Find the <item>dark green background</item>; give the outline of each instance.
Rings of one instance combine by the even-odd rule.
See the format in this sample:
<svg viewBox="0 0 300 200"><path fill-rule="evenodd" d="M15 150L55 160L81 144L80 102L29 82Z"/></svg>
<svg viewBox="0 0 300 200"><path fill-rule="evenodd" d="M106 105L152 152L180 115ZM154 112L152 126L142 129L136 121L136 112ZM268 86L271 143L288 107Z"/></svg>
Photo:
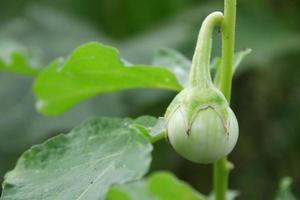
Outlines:
<svg viewBox="0 0 300 200"><path fill-rule="evenodd" d="M290 175L293 179L293 192L300 198L300 32L300 2L293 0L238 0L237 49L252 48L253 52L241 66L233 82L232 106L238 118L240 127L240 137L236 148L229 158L236 165L230 176L230 188L240 191L240 200L266 200L274 197L280 178ZM65 56L75 47L85 42L94 40L117 47L125 58L135 63L150 63L154 51L160 47L168 47L175 48L191 59L198 30L205 15L214 10L222 10L222 1L202 0L71 0L46 0L42 1L24 0L0 0L0 48L6 41L14 41L34 50L40 55L42 67L58 56ZM144 114L162 116L174 93L152 90L137 90L99 96L80 104L60 117L49 118L41 116L34 110L34 98L31 90L32 78L14 74L0 73L0 177L2 178L5 172L13 168L18 156L33 144L39 143L58 133L67 131L91 116L127 116L134 117ZM187 181L200 191L207 194L211 188L211 165L198 165L188 162L177 156L166 142L163 141L155 145L153 169L167 169L172 171L180 178ZM214 48L214 54L218 56L220 44L218 38Z"/></svg>

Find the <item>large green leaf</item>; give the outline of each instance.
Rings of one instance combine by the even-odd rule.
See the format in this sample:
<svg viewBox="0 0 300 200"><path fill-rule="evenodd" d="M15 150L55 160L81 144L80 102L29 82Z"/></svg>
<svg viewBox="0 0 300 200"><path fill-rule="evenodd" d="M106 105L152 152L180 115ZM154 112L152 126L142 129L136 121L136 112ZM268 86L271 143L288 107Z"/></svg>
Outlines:
<svg viewBox="0 0 300 200"><path fill-rule="evenodd" d="M0 73L1 71L17 73L34 76L38 74L39 70L38 67L40 67L35 56L34 52L30 51L19 44L11 40L1 40L0 43Z"/></svg>
<svg viewBox="0 0 300 200"><path fill-rule="evenodd" d="M205 200L206 198L205 196L199 193L187 184L177 179L175 176L168 172L158 172L153 174L145 180L140 181L122 185L119 185L112 187L107 196L107 200L142 200L140 199L147 200L186 200Z"/></svg>
<svg viewBox="0 0 300 200"><path fill-rule="evenodd" d="M147 171L150 164L152 147L148 140L133 126L136 122L130 119L120 120L122 119L97 118L88 121L76 128L66 135L62 134L49 140L43 144L34 146L20 157L14 170L8 173L5 178L1 200L51 200L56 199L97 200L104 199L107 191L111 184L119 183L123 183L141 178Z"/></svg>
<svg viewBox="0 0 300 200"><path fill-rule="evenodd" d="M127 66L120 59L116 49L95 42L91 42L76 49L66 61L57 60L48 66L38 77L34 85L34 91L38 99L37 106L42 113L50 115L56 115L61 113L81 101L98 94L117 91L126 89L143 88L154 88L178 91L181 87L172 73L166 69L159 67L140 65Z"/></svg>

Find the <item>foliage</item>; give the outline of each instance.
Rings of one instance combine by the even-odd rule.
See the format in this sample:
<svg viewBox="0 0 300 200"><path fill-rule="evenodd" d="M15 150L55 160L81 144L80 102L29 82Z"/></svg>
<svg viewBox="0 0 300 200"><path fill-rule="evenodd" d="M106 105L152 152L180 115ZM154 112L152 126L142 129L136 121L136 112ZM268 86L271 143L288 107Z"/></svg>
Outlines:
<svg viewBox="0 0 300 200"><path fill-rule="evenodd" d="M200 194L188 185L185 183L177 179L175 176L168 172L156 172L152 174L146 179L124 185L119 185L112 187L107 196L107 200L138 200L142 199L149 200L171 200L175 199L190 200L205 200L206 198L204 195Z"/></svg>
<svg viewBox="0 0 300 200"><path fill-rule="evenodd" d="M38 99L37 107L42 113L53 115L61 113L75 104L83 100L101 93L114 92L121 90L136 88L156 88L174 90L180 90L181 86L178 84L174 75L165 69L157 67L151 67L143 65L130 65L121 61L116 50L111 47L96 43L88 43L76 49L67 60L64 64L60 59L55 61L39 74L34 86L34 90Z"/></svg>
<svg viewBox="0 0 300 200"><path fill-rule="evenodd" d="M6 71L8 72L24 74L33 76L37 75L39 71L38 67L40 67L36 57L37 55L35 55L27 49L19 45L15 42L8 40L4 41L0 41L2 43L0 47L0 72L2 71Z"/></svg>
<svg viewBox="0 0 300 200"><path fill-rule="evenodd" d="M297 198L292 194L291 189L291 185L292 181L290 177L286 177L281 180L280 184L275 200L296 200Z"/></svg>
<svg viewBox="0 0 300 200"><path fill-rule="evenodd" d="M148 170L151 159L151 153L152 147L148 140L136 129L134 128L135 120L126 119L122 120L118 119L99 118L89 120L73 130L67 135L62 134L51 139L40 145L34 146L23 154L20 158L14 170L8 173L3 184L3 192L0 200L14 199L16 200L49 199L103 199L110 185L117 183L123 183L141 178Z"/></svg>
<svg viewBox="0 0 300 200"><path fill-rule="evenodd" d="M242 158L247 154L251 163L251 172L265 180L269 180L274 174L260 176L263 163L258 155L265 155L274 145L274 141L283 141L276 148L280 155L287 150L289 156L282 157L269 154L273 159L282 160L280 164L272 166L272 170L283 171L285 160L292 157L297 149L296 145L299 137L291 134L297 131L297 104L290 98L296 93L297 89L292 90L291 85L280 85L276 82L268 83L269 75L276 73L272 70L276 68L280 76L288 77L286 82L296 83L297 77L296 68L289 74L281 74L282 70L278 69L278 63L274 59L285 59L284 64L291 66L298 66L299 61L279 56L299 50L299 39L297 30L292 30L266 10L262 13L260 7L254 7L247 11L252 3L240 0L241 13L239 13L237 46L240 50L251 45L253 53L246 58L237 77L237 92L233 104L239 111L238 115L242 122L242 128L245 133L242 137L248 139L248 143L242 143L233 158L242 162L237 168L245 166ZM161 25L152 26L158 18L151 12L152 17L142 29L136 29L135 24L147 19L140 19L140 9L131 5L129 9L138 11L134 18L121 17L112 13L108 14L105 7L114 4L104 0L101 9L107 12L101 12L101 18L105 18L110 25L106 24L105 27L117 27L118 21L114 20L109 21L111 17L125 19L130 26L124 33L121 26L117 29L104 29L124 38L128 33L130 37L120 41L105 36L79 20L45 7L35 7L28 10L26 18L11 20L1 26L0 37L14 39L7 45L2 41L0 45L1 52L0 71L36 76L40 67L44 67L49 61L58 56L65 55L78 45L87 41L96 40L118 47L123 56L137 63L149 63L151 51L158 46L166 46L178 49L186 55L190 55L192 45L188 44L195 31L191 31L191 27L199 27L199 21L208 10L215 6L213 1L206 4L194 4L190 7L183 7L180 13L171 16ZM71 110L60 117L52 118L46 118L37 115L32 107L34 100L29 88L30 83L29 79L9 74L1 73L1 112L4 117L0 119L2 129L0 137L0 171L7 170L11 167L20 152L30 145L38 142L62 130L67 130L87 116L102 115L137 115L141 113L152 113L154 106L164 104L168 99L156 91L145 97L138 91L134 91L103 96L90 100ZM178 88L171 90L180 90L186 76L190 63L189 59L172 49L162 49L156 54L152 66L146 64L147 68L156 67L171 75ZM164 127L163 119L160 120L161 124L155 125L156 120L152 119L150 124L139 123L129 125L132 129L145 135L152 141L156 141L155 136ZM235 179L235 185L246 188L253 183L254 175L242 172ZM48 114L60 114L81 101L102 93L98 91L81 99L73 96L76 101L57 111ZM178 173L188 175L184 178L191 180L194 171L182 172L181 160L176 159L173 168ZM271 195L265 192L249 195L250 188L241 193L243 199L255 199L264 195L265 199ZM289 110L282 108L277 92L269 91L268 86L278 88L284 92L286 87L290 88L280 98ZM287 184L281 184L286 186L278 194L281 199L295 198L289 192ZM258 182L264 192L275 186L273 181ZM50 67L64 69L70 58L65 61L61 61L61 66L53 66L57 61L52 62L42 73L46 72ZM256 137L262 133L263 142L255 142L251 141L251 132L256 133ZM271 144L264 145L268 133L275 129L277 134L272 135ZM252 96L258 96L262 98L250 99L242 98L247 96L243 91L249 91L250 86ZM134 183L145 186L153 176L165 174L153 174L149 178ZM126 68L137 67L124 62L124 59L117 58L122 67ZM68 8L78 14L78 8L86 9L77 2L75 6ZM52 71L56 78L58 74L65 77L65 71ZM268 99L267 107L261 108L258 103ZM128 189L131 184L123 184L118 186ZM213 72L218 77L217 67L212 67ZM284 120L281 116L288 116L291 110L293 114ZM248 153L255 143L255 152ZM299 166L297 159L293 159L294 166ZM36 48L43 53L36 56ZM136 109L128 108L128 101ZM263 14L254 16L254 10ZM276 10L276 15L283 15L280 11ZM242 110L254 110L246 114ZM277 113L277 117L270 114L265 112ZM66 33L72 33L71 37L66 37ZM168 2L158 3L166 5L172 3ZM179 7L170 12L174 14L175 10L180 10ZM238 55L246 55L245 50ZM213 62L218 65L218 57ZM137 101L146 100L138 105ZM293 143L293 147L288 147L289 143ZM59 91L60 87L51 88ZM192 182L196 187L199 182ZM54 79L48 83L52 86ZM144 187L141 191L148 193ZM118 88L113 92L125 89ZM153 140L150 131L155 135ZM62 4L67 1L61 1L58 6ZM73 88L67 92L77 90ZM52 98L56 98L54 91ZM257 120L252 119L255 114ZM262 66L268 69L261 70ZM255 124L258 119L261 123ZM154 125L157 130L151 129ZM130 25L130 20L135 21ZM42 63L38 58L43 58ZM263 131L268 132L263 136ZM168 175L171 180L173 175ZM236 101L242 102L237 105ZM163 68L170 70L173 74ZM18 46L9 50L13 46ZM205 172L200 175L205 176ZM254 84L259 82L263 84Z"/></svg>

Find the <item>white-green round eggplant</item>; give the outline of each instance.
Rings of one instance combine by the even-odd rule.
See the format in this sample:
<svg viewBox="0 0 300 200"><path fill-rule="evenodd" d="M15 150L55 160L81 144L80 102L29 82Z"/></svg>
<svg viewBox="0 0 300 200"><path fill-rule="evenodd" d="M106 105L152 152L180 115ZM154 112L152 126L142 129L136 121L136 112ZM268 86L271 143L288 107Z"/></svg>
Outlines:
<svg viewBox="0 0 300 200"><path fill-rule="evenodd" d="M176 96L169 106L166 112L165 117L167 121L167 137L175 150L182 156L189 160L199 163L212 163L228 155L233 149L237 141L238 135L238 122L225 97L220 90L216 88L212 81L209 68L212 42L212 34L215 27L220 26L223 19L222 13L218 12L214 12L207 17L202 24L199 34L191 68L188 85Z"/></svg>
<svg viewBox="0 0 300 200"><path fill-rule="evenodd" d="M234 114L223 95L215 89L209 89L209 91L195 88L189 89L190 88L184 90L176 96L166 113L167 123L167 136L169 141L175 150L175 151L188 160L199 163L212 163L228 155L233 149L236 144L238 137L238 123Z"/></svg>

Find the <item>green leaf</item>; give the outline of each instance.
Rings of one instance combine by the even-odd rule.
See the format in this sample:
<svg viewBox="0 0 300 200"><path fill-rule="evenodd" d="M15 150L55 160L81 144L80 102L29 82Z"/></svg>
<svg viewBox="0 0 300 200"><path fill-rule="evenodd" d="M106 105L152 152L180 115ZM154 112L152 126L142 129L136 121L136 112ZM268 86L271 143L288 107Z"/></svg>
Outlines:
<svg viewBox="0 0 300 200"><path fill-rule="evenodd" d="M141 181L132 182L132 183L115 186L112 187L107 194L106 200L141 200L139 199L148 200L157 200L157 198L152 194L148 191L147 184L144 180L139 180Z"/></svg>
<svg viewBox="0 0 300 200"><path fill-rule="evenodd" d="M67 135L62 134L47 141L43 144L34 146L23 154L18 161L14 170L6 174L3 189L1 200L51 200L55 199L98 200L104 199L108 188L113 184L136 180L142 177L148 170L150 163L152 146L147 139L131 125L135 123L132 119L102 118L98 118L89 120L73 130Z"/></svg>
<svg viewBox="0 0 300 200"><path fill-rule="evenodd" d="M146 179L140 181L127 184L119 185L112 187L107 196L107 200L142 200L140 199L147 200L173 200L177 199L184 200L205 200L206 198L205 196L199 193L190 186L182 181L178 180L174 175L168 172L156 172Z"/></svg>
<svg viewBox="0 0 300 200"><path fill-rule="evenodd" d="M248 49L250 48L243 50L236 53L235 52L234 59L233 73L235 73L238 68L242 62L246 57L247 56L252 52L252 49Z"/></svg>
<svg viewBox="0 0 300 200"><path fill-rule="evenodd" d="M172 73L165 68L142 65L125 66L120 60L117 50L111 47L100 44L101 43L92 42L78 47L64 63L62 60L56 60L40 73L34 85L34 91L38 100L37 104L38 110L47 115L58 115L81 101L99 94L118 91L127 89L144 88L153 88L179 91L181 87Z"/></svg>
<svg viewBox="0 0 300 200"><path fill-rule="evenodd" d="M153 65L162 66L164 66L175 74L180 84L184 86L187 85L189 73L191 65L191 61L179 52L175 50L168 48L162 48L157 51L154 56L153 61Z"/></svg>
<svg viewBox="0 0 300 200"><path fill-rule="evenodd" d="M275 200L297 200L297 198L292 194L291 190L290 186L291 188L292 179L290 177L286 177L281 180L277 194L275 198Z"/></svg>
<svg viewBox="0 0 300 200"><path fill-rule="evenodd" d="M5 41L0 41L0 71L16 73L28 75L32 76L36 76L40 70L36 67L40 67L34 56L33 52L31 52L27 49L16 43L11 40L3 40Z"/></svg>
<svg viewBox="0 0 300 200"><path fill-rule="evenodd" d="M246 57L248 55L253 51L250 49L246 49L235 53L234 58L233 72L234 74L242 62ZM221 58L219 57L215 57L212 62L210 68L211 66L211 70L212 69L218 70L220 68L221 62Z"/></svg>

